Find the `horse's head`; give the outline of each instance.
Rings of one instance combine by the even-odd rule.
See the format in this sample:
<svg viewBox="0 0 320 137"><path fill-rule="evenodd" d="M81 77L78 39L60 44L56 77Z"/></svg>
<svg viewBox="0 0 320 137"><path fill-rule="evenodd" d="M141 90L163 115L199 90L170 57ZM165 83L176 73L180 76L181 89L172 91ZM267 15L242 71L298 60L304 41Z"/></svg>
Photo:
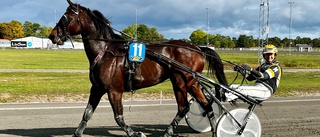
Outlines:
<svg viewBox="0 0 320 137"><path fill-rule="evenodd" d="M70 4L69 5L66 11L59 21L53 29L49 36L49 39L55 44L61 45L71 36L77 35L80 34L81 30L81 27L80 16L85 16L83 15L82 14L83 10L81 10L85 7L81 7L79 4L75 4L73 3L69 0L66 1Z"/></svg>

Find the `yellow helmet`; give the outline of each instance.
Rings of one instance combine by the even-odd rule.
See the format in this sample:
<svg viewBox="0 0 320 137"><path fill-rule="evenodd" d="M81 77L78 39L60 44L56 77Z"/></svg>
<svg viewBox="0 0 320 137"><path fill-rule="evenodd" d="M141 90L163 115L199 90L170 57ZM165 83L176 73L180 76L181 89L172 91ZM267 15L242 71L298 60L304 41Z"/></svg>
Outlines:
<svg viewBox="0 0 320 137"><path fill-rule="evenodd" d="M271 44L269 44L265 46L263 50L263 54L270 53L275 53L277 56L278 50L279 49L275 48L277 47Z"/></svg>

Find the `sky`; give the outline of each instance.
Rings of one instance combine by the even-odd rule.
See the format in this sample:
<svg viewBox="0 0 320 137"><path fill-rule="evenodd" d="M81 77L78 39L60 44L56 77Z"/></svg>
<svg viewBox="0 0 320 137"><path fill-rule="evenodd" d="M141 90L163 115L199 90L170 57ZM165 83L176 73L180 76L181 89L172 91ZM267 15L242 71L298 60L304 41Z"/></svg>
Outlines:
<svg viewBox="0 0 320 137"><path fill-rule="evenodd" d="M267 0L73 0L71 1L93 10L98 10L104 14L112 23L112 27L118 30L121 30L136 23L140 24L144 24L150 27L154 27L168 39L172 38L177 39L189 38L190 34L194 31L199 29L211 34L218 34L233 37L238 37L243 34L257 38L265 38L266 36L261 37L261 27L264 25L259 25L260 15L260 2L267 2ZM282 39L286 37L296 38L298 36L303 37L316 38L320 38L320 19L319 15L320 11L320 0L269 0L269 30L268 37L278 37ZM37 23L44 26L53 27L67 9L68 5L67 0L1 0L0 9L0 23L16 20L23 24L26 21ZM290 9L289 2L293 2Z"/></svg>

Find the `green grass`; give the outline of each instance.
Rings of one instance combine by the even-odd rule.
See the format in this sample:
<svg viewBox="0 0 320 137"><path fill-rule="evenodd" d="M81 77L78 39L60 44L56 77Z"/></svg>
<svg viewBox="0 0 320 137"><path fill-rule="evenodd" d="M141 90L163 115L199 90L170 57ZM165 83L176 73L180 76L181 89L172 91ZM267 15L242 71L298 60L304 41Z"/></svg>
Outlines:
<svg viewBox="0 0 320 137"><path fill-rule="evenodd" d="M6 49L4 50L0 49L0 68L5 69L74 69L87 70L89 66L84 50L57 50L35 49ZM310 53L304 52L294 52L290 55L285 52L279 52L279 56L277 58L278 61L280 61L283 68L320 68L320 52L314 52ZM253 67L257 66L258 58L257 60L258 54L256 51L247 52L249 51L227 51L217 50L222 59L231 61L236 63L243 64L248 64ZM227 63L224 64L228 65Z"/></svg>
<svg viewBox="0 0 320 137"><path fill-rule="evenodd" d="M4 73L0 73L0 94L10 94L10 98L0 98L0 102L8 102L15 100L19 100L19 98L24 97L31 95L46 95L53 96L57 95L82 94L89 94L90 84L88 76L88 73L47 73L37 72L33 73L25 72L6 72ZM305 94L319 92L319 87L318 83L320 80L320 72L314 72L304 73L298 72L300 73L284 73L279 87L275 95L280 96L292 96L298 93ZM170 81L167 81L158 85L136 91L136 92L141 93L158 93L161 91L164 93L173 93L172 87ZM226 73L229 82L233 81L237 73ZM237 77L239 78L234 82L239 84L241 81L241 77ZM215 80L214 76L209 78Z"/></svg>
<svg viewBox="0 0 320 137"><path fill-rule="evenodd" d="M88 79L88 73L54 73L38 72L34 73L24 72L11 72L9 73L1 73L0 80L1 85L0 86L0 90L3 92L7 92L16 95L21 94L19 95L38 94L53 94L74 93L87 93L90 88L90 83Z"/></svg>
<svg viewBox="0 0 320 137"><path fill-rule="evenodd" d="M90 84L88 76L88 73L36 72L0 72L0 102L9 102L19 100L24 97L35 95L45 95L54 96L56 95L89 94ZM89 66L84 50L47 50L25 49L6 49L4 50L0 50L0 69L57 69L80 70L87 70ZM300 72L298 73L284 73L278 91L276 92L276 96L292 96L298 93L303 94L307 94L319 92L320 72L312 72L304 73ZM294 54L290 55L286 54L279 54L278 60L280 61L284 68L320 68L320 56L319 52L314 54ZM241 64L248 64L253 67L257 65L257 52L241 52L219 51L218 52L222 59L229 60ZM161 91L164 93L173 93L170 81L163 82L165 83L136 91L139 93L158 93ZM230 83L234 78L236 73L226 73ZM231 70L233 67L227 64L225 68ZM238 78L236 83L240 83L240 78Z"/></svg>
<svg viewBox="0 0 320 137"><path fill-rule="evenodd" d="M64 96L72 94L88 94L90 87L90 82L88 78L88 73L69 73L35 72L29 73L31 72L6 72L4 73L0 73L0 102L22 101L29 97L31 97L35 95L39 96L43 95L52 96ZM3 97L2 95L8 95Z"/></svg>
<svg viewBox="0 0 320 137"><path fill-rule="evenodd" d="M9 49L1 50L0 48L0 68L3 69L79 69L81 70L88 69L89 65L89 64L84 51L82 50L50 50L28 49Z"/></svg>
<svg viewBox="0 0 320 137"><path fill-rule="evenodd" d="M279 52L277 59L281 64L281 65L284 69L289 68L320 68L320 52L310 52L312 53L304 52L292 52L291 56L288 52ZM239 52L231 51L225 51L219 50L221 51L217 51L221 57L222 59L231 61L240 64L247 64L253 67L257 67L258 65L258 52L256 51L237 51Z"/></svg>
<svg viewBox="0 0 320 137"><path fill-rule="evenodd" d="M279 60L284 68L320 68L319 64L320 62L320 53L316 55L302 54L298 54L292 55L288 57L285 55L280 55Z"/></svg>
<svg viewBox="0 0 320 137"><path fill-rule="evenodd" d="M277 95L284 96L290 96L298 94L303 95L313 94L316 93L320 93L319 85L320 77L320 72L310 72L306 73L304 72L301 72L297 73L284 73L280 84L279 91L278 93L277 91Z"/></svg>

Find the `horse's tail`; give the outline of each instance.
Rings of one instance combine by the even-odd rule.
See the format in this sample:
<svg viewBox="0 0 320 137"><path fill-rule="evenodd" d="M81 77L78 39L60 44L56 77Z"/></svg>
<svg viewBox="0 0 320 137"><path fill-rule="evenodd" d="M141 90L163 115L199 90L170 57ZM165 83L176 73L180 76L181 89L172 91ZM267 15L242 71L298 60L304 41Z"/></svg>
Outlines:
<svg viewBox="0 0 320 137"><path fill-rule="evenodd" d="M220 84L222 84L226 86L228 85L228 82L225 75L224 71L224 67L222 61L220 57L215 50L211 49L207 47L200 47L200 48L205 54L204 53L207 63L208 61L208 72L211 74L215 74Z"/></svg>

